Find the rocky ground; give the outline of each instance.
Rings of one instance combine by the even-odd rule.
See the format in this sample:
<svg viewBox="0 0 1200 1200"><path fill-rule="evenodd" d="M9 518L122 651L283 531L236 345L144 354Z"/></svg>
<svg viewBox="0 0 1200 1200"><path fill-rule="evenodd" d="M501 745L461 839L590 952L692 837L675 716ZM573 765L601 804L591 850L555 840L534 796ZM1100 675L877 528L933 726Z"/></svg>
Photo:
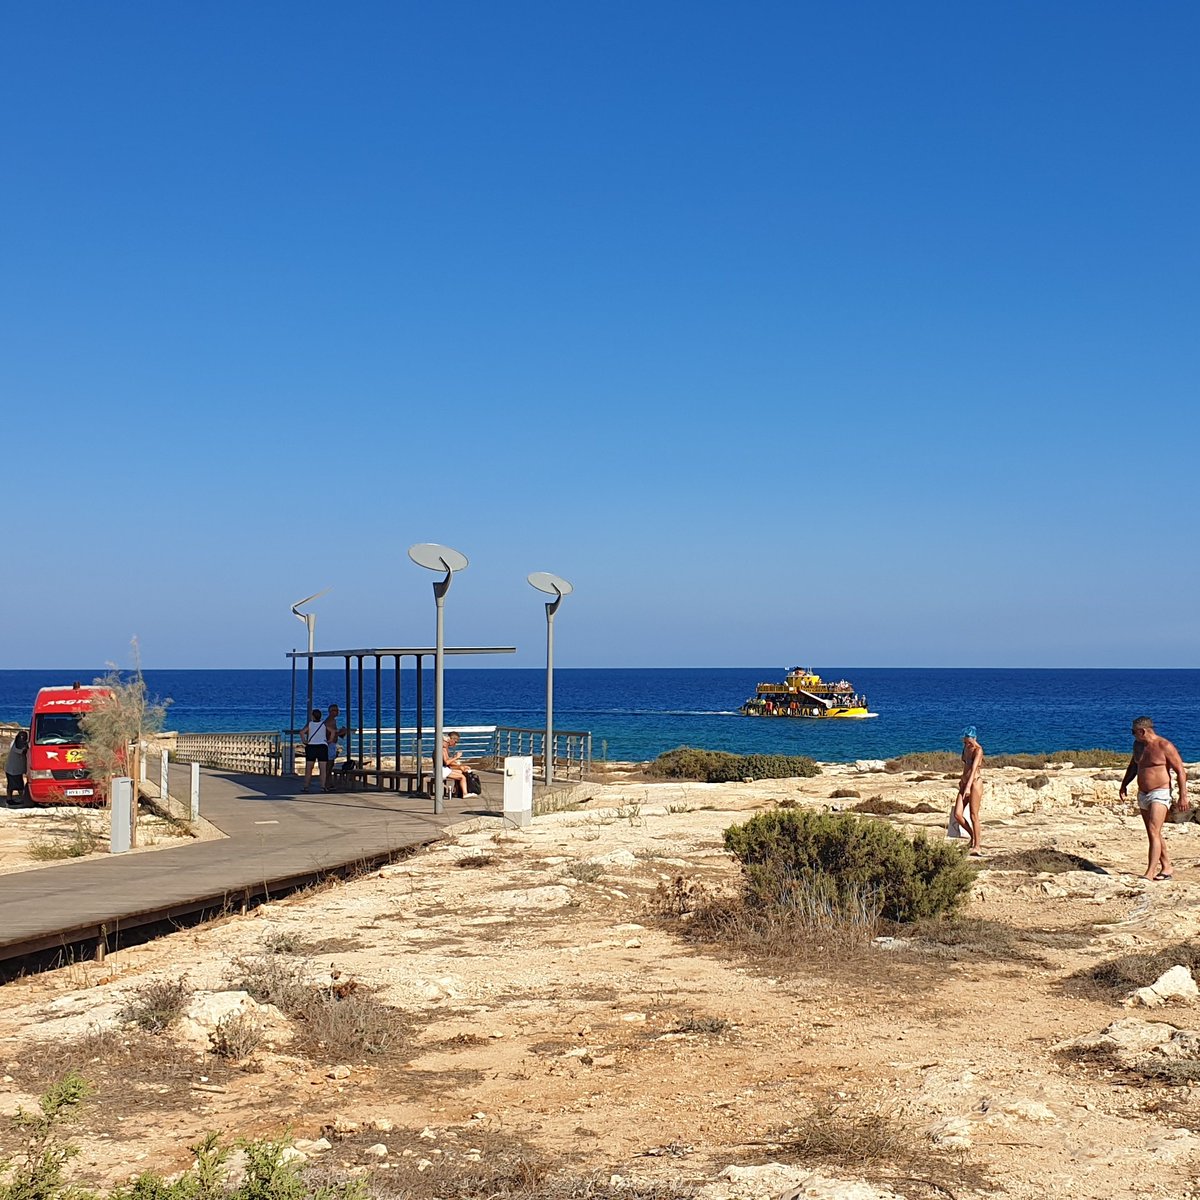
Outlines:
<svg viewBox="0 0 1200 1200"><path fill-rule="evenodd" d="M385 870L113 954L104 965L78 964L4 985L0 1110L11 1115L73 1066L95 1089L68 1136L82 1149L71 1170L87 1184L113 1184L142 1169L184 1170L203 1132L288 1138L290 1155L324 1173L365 1172L380 1185L425 1196L535 1194L538 1178L591 1179L594 1193L669 1196L696 1188L706 1200L752 1197L1183 1197L1197 1193L1200 1112L1200 1013L1181 974L1136 1001L1127 999L1177 964L1187 969L1200 915L1200 827L1190 823L1168 829L1180 873L1172 884L1143 884L1144 837L1137 813L1117 801L1117 773L1075 769L992 772L984 807L986 857L964 919L943 930L862 945L831 936L765 954L737 941L711 945L689 938L689 920L662 914L662 891L735 888L738 870L721 845L725 827L773 805L892 809L872 818L943 833L954 780L837 766L812 779L720 785L619 782L583 789L579 808L543 816L521 832L476 824ZM164 1032L153 1033L153 1011L169 992L189 1011ZM0 1154L18 1145L18 1131L0 1133Z"/></svg>

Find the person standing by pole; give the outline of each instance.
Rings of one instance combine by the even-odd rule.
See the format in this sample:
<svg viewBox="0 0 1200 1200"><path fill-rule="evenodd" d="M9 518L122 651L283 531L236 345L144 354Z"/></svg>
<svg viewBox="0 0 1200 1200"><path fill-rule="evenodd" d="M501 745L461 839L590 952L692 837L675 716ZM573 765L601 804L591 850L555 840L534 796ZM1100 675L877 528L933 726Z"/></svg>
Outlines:
<svg viewBox="0 0 1200 1200"><path fill-rule="evenodd" d="M1182 812L1188 811L1187 774L1178 751L1171 742L1157 734L1150 716L1140 716L1133 721L1131 730L1135 740L1132 754L1119 790L1120 799L1126 800L1128 786L1136 775L1138 783L1138 806L1148 836L1148 860L1146 872L1140 877L1149 881L1170 881L1175 874L1163 835L1163 825L1172 806L1170 773L1175 773L1178 795L1174 805Z"/></svg>

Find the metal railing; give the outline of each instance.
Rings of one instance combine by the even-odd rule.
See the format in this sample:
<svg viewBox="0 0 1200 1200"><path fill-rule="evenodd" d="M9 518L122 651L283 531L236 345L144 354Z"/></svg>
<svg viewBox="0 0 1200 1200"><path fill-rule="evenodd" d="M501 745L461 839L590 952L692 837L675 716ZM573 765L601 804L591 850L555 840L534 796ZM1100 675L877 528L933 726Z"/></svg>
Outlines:
<svg viewBox="0 0 1200 1200"><path fill-rule="evenodd" d="M173 756L179 762L195 762L203 766L223 770L265 775L281 775L284 765L283 736L275 731L232 733L181 733L177 735Z"/></svg>
<svg viewBox="0 0 1200 1200"><path fill-rule="evenodd" d="M179 733L173 755L177 762L194 762L216 769L266 775L303 772L303 747L295 731L236 733ZM354 730L339 742L339 757L354 759L362 765L432 770L435 731L423 728L418 746L416 727ZM484 726L448 726L444 733L459 733L458 752L465 760L490 769L499 769L506 756L532 756L536 765L544 765L545 730L488 725ZM556 730L553 737L554 773L557 778L580 780L591 770L592 738L590 732Z"/></svg>
<svg viewBox="0 0 1200 1200"><path fill-rule="evenodd" d="M552 738L553 774L556 779L570 779L581 780L591 771L592 751L592 736L590 732L555 730ZM498 767L506 756L532 756L536 766L544 764L545 731L513 727L497 727L495 731L494 763Z"/></svg>

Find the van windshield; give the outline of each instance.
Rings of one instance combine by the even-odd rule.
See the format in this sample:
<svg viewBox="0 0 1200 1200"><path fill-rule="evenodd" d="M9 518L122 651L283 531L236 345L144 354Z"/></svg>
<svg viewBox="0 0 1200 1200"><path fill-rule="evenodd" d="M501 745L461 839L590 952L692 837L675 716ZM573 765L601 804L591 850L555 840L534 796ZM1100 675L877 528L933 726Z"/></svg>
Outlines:
<svg viewBox="0 0 1200 1200"><path fill-rule="evenodd" d="M39 746L48 745L79 745L82 741L80 726L80 714L76 713L59 712L37 714L35 719L34 744Z"/></svg>

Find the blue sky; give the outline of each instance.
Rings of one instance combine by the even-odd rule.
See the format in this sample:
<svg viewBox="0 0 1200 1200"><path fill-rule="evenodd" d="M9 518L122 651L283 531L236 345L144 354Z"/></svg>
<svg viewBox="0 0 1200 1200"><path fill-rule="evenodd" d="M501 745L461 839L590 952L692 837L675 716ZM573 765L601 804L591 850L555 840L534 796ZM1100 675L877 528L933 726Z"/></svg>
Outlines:
<svg viewBox="0 0 1200 1200"><path fill-rule="evenodd" d="M471 557L448 602L449 641L520 646L515 666L541 662L545 619L527 572L553 570L576 584L557 621L557 660L564 666L733 665L806 660L834 665L1200 666L1194 480L1198 428L1197 9L1192 4L408 3L167 5L147 2L7 6L0 27L0 89L5 125L0 212L0 387L8 537L0 616L8 668L124 662L136 634L146 667L273 666L304 636L287 605L324 586L316 638L325 647L429 642L434 631L430 577L405 557L412 542L443 541Z"/></svg>

